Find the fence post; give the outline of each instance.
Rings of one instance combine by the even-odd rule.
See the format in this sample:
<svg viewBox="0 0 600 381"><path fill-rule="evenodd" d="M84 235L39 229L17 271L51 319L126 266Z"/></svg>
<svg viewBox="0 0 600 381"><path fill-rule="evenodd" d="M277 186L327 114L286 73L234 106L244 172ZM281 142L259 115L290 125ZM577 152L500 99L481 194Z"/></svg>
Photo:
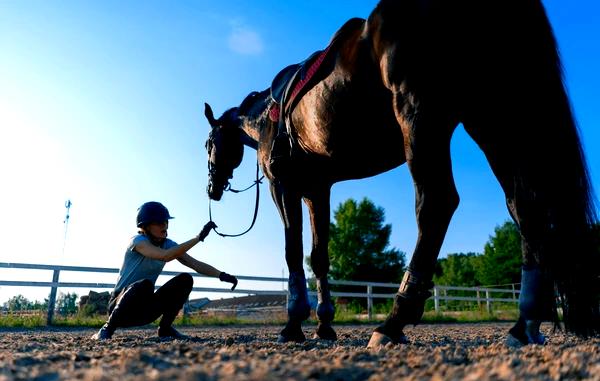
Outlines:
<svg viewBox="0 0 600 381"><path fill-rule="evenodd" d="M52 323L55 306L57 290L58 286L52 286L50 294L48 303L47 320L46 324L51 325ZM53 283L57 283L59 279L59 275L60 271L59 269L55 269L53 272L53 277L52 281Z"/></svg>
<svg viewBox="0 0 600 381"><path fill-rule="evenodd" d="M513 283L511 284L512 292L513 300L517 300L516 299L515 284Z"/></svg>
<svg viewBox="0 0 600 381"><path fill-rule="evenodd" d="M371 285L367 285L367 295L368 293L367 299L368 321L372 320L372 311L373 307L372 292L372 287Z"/></svg>
<svg viewBox="0 0 600 381"><path fill-rule="evenodd" d="M486 304L487 312L490 313L491 313L491 306L490 293L488 289L486 289Z"/></svg>
<svg viewBox="0 0 600 381"><path fill-rule="evenodd" d="M439 290L437 286L434 286L434 290L433 288L434 294L434 308L437 315L439 312Z"/></svg>
<svg viewBox="0 0 600 381"><path fill-rule="evenodd" d="M189 317L190 313L190 308L189 299L189 295L183 307L182 312L183 317L185 318Z"/></svg>

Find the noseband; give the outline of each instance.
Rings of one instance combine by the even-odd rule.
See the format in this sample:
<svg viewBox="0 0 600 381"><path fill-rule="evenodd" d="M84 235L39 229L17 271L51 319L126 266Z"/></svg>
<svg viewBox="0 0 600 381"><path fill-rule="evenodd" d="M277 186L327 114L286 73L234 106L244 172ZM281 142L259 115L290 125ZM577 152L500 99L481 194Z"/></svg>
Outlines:
<svg viewBox="0 0 600 381"><path fill-rule="evenodd" d="M230 191L234 193L240 193L246 191L250 189L254 186L256 186L255 208L252 221L250 225L246 230L241 233L235 234L227 234L219 232L216 227L212 229L221 237L236 237L244 235L252 229L255 223L257 216L259 205L260 189L259 184L261 184L263 178L264 180L264 175L259 178L259 166L257 160L256 167L256 180L249 186L243 189L239 190L231 188L230 184L228 181L224 191ZM209 196L209 220L214 222L212 218L212 214L211 207L212 201ZM210 160L209 162L209 170L210 168Z"/></svg>

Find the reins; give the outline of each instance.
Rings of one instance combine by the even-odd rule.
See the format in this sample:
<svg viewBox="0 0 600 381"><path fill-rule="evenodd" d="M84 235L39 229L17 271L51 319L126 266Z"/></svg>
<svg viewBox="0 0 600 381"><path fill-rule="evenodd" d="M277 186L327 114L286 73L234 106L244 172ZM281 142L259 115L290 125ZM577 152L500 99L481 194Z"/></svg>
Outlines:
<svg viewBox="0 0 600 381"><path fill-rule="evenodd" d="M261 184L263 178L264 180L264 175L259 178L259 165L257 160L256 167L256 180L249 186L241 190L232 189L229 183L225 189L225 191L229 191L235 193L240 193L246 191L250 189L254 186L256 186L256 193L255 208L253 217L252 221L250 225L246 230L241 233L237 234L225 234L218 231L215 226L213 229L217 235L224 237L238 237L243 235L249 232L253 227L255 223L257 216L259 205L259 200L260 190L259 184ZM209 197L209 220L213 223L211 208L211 200Z"/></svg>

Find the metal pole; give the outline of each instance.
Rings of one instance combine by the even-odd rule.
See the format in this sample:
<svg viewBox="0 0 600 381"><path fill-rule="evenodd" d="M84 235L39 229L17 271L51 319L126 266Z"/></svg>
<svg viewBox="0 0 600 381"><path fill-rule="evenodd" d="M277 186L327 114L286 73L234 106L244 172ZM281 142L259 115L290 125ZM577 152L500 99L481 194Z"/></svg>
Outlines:
<svg viewBox="0 0 600 381"><path fill-rule="evenodd" d="M437 315L440 311L439 303L439 290L437 286L434 286L434 308Z"/></svg>
<svg viewBox="0 0 600 381"><path fill-rule="evenodd" d="M56 298L57 290L58 286L52 286L50 294L48 303L47 320L47 325L52 325L53 316L55 307ZM58 269L53 271L53 277L52 282L54 283L58 283L60 270L59 271Z"/></svg>
<svg viewBox="0 0 600 381"><path fill-rule="evenodd" d="M489 290L486 290L486 302L487 312L490 313L491 313L491 305L490 294Z"/></svg>
<svg viewBox="0 0 600 381"><path fill-rule="evenodd" d="M367 285L367 291L368 297L367 298L368 319L369 321L372 320L373 301L372 296L372 287L371 285Z"/></svg>
<svg viewBox="0 0 600 381"><path fill-rule="evenodd" d="M70 207L72 206L72 202L69 200L65 201L66 213L65 220L62 222L65 224L65 228L62 253L64 260L64 255L66 243L67 236L68 226L70 215Z"/></svg>

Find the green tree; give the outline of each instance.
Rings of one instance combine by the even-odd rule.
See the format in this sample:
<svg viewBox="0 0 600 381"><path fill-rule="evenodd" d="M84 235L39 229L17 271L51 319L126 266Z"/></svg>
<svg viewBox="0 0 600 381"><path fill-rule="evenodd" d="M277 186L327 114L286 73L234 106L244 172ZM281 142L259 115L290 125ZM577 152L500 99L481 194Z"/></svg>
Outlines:
<svg viewBox="0 0 600 381"><path fill-rule="evenodd" d="M48 303L49 301L46 297L43 302L41 302L37 300L31 303L31 308L29 309L35 310L39 310L46 311L48 307Z"/></svg>
<svg viewBox="0 0 600 381"><path fill-rule="evenodd" d="M78 295L75 293L66 293L68 294L59 293L56 303L56 307L55 309L57 313L64 316L76 313L78 309L77 306L77 301Z"/></svg>
<svg viewBox="0 0 600 381"><path fill-rule="evenodd" d="M335 222L330 224L330 239L328 245L330 261L330 274L333 279L363 281L392 282L399 282L405 267L405 254L395 248L389 248L389 239L392 229L390 224L384 224L385 216L384 208L376 207L370 199L365 198L359 203L350 199L339 205L334 212L334 218Z"/></svg>
<svg viewBox="0 0 600 381"><path fill-rule="evenodd" d="M438 260L438 266L434 280L434 284L439 285L458 286L471 287L480 285L480 284L476 277L477 270L480 266L482 256L477 253L469 252L471 253L457 253L449 254L444 258Z"/></svg>
<svg viewBox="0 0 600 381"><path fill-rule="evenodd" d="M500 285L520 282L522 258L521 238L517 225L511 221L507 221L501 226L495 227L495 233L485 245L483 254L479 268L477 269L476 278L483 285Z"/></svg>
<svg viewBox="0 0 600 381"><path fill-rule="evenodd" d="M14 311L19 311L26 310L30 309L31 303L28 299L23 296L24 295L19 294L9 299L5 304L5 308L9 311L13 312Z"/></svg>

